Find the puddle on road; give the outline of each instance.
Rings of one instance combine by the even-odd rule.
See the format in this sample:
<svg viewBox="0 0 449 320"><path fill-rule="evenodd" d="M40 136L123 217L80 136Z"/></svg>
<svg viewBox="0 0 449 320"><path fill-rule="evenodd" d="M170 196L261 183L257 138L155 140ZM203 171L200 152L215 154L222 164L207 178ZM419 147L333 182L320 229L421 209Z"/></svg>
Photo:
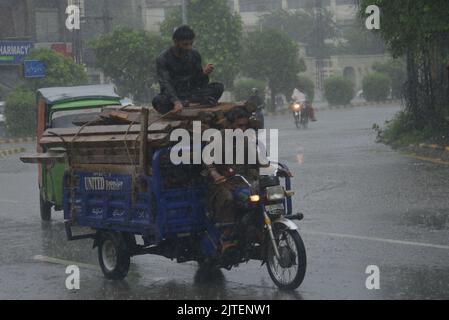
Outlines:
<svg viewBox="0 0 449 320"><path fill-rule="evenodd" d="M449 269L445 268L410 266L384 266L381 267L383 278L387 278L388 280L381 281L381 291L387 294L388 299L449 299Z"/></svg>
<svg viewBox="0 0 449 320"><path fill-rule="evenodd" d="M440 210L432 209L425 209L421 210L410 210L406 212L401 215L401 219L408 225L419 226L437 230L445 230L449 229L449 209L438 209Z"/></svg>

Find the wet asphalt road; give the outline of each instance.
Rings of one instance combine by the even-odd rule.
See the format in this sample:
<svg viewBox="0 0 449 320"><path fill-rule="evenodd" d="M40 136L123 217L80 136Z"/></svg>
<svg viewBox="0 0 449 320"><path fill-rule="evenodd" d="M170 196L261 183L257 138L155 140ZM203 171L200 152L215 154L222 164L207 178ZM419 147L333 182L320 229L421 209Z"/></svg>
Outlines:
<svg viewBox="0 0 449 320"><path fill-rule="evenodd" d="M195 263L178 264L164 258L153 256L133 257L130 275L124 281L116 282L105 280L99 268L91 239L67 243L63 226L62 213L55 213L51 223L40 222L38 208L37 167L19 163L17 155L0 159L0 299L278 299L449 299L449 167L421 161L396 152L383 145L376 144L372 125L390 118L400 107L376 106L318 112L318 123L313 123L307 131L297 131L289 115L269 117L266 122L269 127L280 129L280 159L288 164L295 175L293 182L296 193L294 208L306 215L300 226L308 255L308 267L306 277L301 287L293 292L281 292L273 285L265 268L257 262L251 262L236 269L210 275L199 274ZM68 291L65 286L65 267L70 264L79 265L81 272L81 290ZM365 286L367 265L377 265L380 271L380 290L368 290ZM28 143L27 147L31 152L35 147Z"/></svg>

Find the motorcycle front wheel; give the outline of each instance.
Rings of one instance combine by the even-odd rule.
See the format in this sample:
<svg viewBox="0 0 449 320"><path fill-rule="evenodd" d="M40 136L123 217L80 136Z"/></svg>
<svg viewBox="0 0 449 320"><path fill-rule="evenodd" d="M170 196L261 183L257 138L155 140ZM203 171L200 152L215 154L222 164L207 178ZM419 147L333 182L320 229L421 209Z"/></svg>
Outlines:
<svg viewBox="0 0 449 320"><path fill-rule="evenodd" d="M274 237L279 251L280 259L277 258L271 242L267 254L267 270L272 280L280 289L289 290L294 290L300 286L303 281L305 276L307 260L305 247L301 237L297 230L291 230L282 225L278 225L274 224L273 229Z"/></svg>
<svg viewBox="0 0 449 320"><path fill-rule="evenodd" d="M296 128L299 129L300 129L301 123L300 124L300 119L299 115L297 115L295 114L294 116Z"/></svg>
<svg viewBox="0 0 449 320"><path fill-rule="evenodd" d="M301 119L301 125L303 129L307 129L308 125L308 118L304 117L305 118Z"/></svg>

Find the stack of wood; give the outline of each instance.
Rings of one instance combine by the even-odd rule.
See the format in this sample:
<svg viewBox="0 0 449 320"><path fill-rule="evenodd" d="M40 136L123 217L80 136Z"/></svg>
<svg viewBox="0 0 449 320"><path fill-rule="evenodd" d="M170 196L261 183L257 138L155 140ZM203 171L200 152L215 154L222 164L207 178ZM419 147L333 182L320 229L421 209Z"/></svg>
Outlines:
<svg viewBox="0 0 449 320"><path fill-rule="evenodd" d="M160 115L156 111L142 107L129 106L125 108L105 107L100 115L93 119L78 119L73 122L78 127L64 128L51 128L46 130L38 143L48 152L44 153L20 157L22 161L28 163L48 163L69 161L72 166L88 164L123 165L134 166L139 164L143 167L143 163L147 163L148 150L173 144L170 140L170 133L175 129L181 128L192 130L192 121L201 121L202 129L213 128L219 129L228 127L226 114L236 108L243 108L252 113L255 109L252 104L244 103L221 103L214 107L207 108L199 106L186 108L179 113L175 114Z"/></svg>

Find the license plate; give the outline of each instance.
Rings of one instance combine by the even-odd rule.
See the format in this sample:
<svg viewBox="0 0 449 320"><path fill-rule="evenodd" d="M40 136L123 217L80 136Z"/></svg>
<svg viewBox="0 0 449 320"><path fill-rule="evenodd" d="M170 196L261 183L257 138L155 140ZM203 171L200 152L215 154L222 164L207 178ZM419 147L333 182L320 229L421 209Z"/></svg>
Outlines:
<svg viewBox="0 0 449 320"><path fill-rule="evenodd" d="M274 204L265 206L267 212L269 213L276 214L280 214L284 213L284 205L280 203L278 204Z"/></svg>

